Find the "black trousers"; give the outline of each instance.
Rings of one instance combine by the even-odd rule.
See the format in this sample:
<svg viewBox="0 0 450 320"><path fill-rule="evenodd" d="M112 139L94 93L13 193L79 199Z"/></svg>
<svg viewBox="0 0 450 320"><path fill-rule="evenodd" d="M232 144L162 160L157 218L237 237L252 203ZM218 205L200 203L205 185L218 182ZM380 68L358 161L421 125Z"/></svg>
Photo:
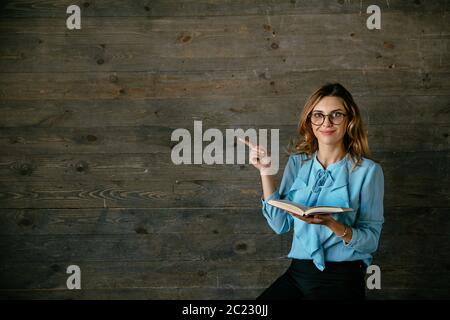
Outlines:
<svg viewBox="0 0 450 320"><path fill-rule="evenodd" d="M282 275L256 299L259 300L299 300L297 299L310 300L326 299L328 300L345 299L360 300L365 299L365 280L366 266L361 260L355 261L333 262L326 262L324 271L320 271L313 263L312 260L303 260L293 259L291 264L287 271Z"/></svg>

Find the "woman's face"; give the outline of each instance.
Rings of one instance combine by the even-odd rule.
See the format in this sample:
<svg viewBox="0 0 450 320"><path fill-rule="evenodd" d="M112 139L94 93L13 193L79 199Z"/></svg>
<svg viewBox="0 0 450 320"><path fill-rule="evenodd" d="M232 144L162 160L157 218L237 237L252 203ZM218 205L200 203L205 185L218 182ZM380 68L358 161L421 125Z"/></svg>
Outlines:
<svg viewBox="0 0 450 320"><path fill-rule="evenodd" d="M323 97L314 108L311 113L311 127L318 141L319 145L325 145L339 147L343 143L343 139L345 135L348 120L348 116L342 101L339 97ZM325 115L330 115L327 117L325 116L323 123L320 125L323 118L320 114ZM331 117L333 122L333 115L335 124L329 121Z"/></svg>

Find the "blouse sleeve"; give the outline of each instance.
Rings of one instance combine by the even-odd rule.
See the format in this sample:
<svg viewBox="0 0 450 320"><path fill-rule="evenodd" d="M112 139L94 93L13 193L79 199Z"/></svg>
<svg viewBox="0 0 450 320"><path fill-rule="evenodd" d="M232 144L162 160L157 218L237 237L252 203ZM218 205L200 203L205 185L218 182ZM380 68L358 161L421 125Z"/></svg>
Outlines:
<svg viewBox="0 0 450 320"><path fill-rule="evenodd" d="M361 192L360 211L359 216L354 227L352 227L352 240L345 246L350 246L355 250L362 253L372 253L377 250L382 227L384 220L383 209L384 187L384 177L382 169L379 164L374 163L369 169L368 173L363 183Z"/></svg>
<svg viewBox="0 0 450 320"><path fill-rule="evenodd" d="M290 230L290 226L294 218L283 210L270 205L266 202L273 199L279 200L280 199L286 199L288 193L297 175L297 170L294 155L291 155L288 160L284 172L279 188L278 188L266 199L261 198L262 208L262 212L266 219L270 227L278 234L286 233Z"/></svg>

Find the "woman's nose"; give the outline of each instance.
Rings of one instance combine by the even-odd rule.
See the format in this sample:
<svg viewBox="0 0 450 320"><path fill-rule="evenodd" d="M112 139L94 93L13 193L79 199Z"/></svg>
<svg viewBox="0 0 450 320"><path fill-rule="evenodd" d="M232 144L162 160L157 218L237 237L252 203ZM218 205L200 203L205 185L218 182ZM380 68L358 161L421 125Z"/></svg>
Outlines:
<svg viewBox="0 0 450 320"><path fill-rule="evenodd" d="M332 125L332 123L330 121L328 116L326 116L323 123L323 126L328 127Z"/></svg>

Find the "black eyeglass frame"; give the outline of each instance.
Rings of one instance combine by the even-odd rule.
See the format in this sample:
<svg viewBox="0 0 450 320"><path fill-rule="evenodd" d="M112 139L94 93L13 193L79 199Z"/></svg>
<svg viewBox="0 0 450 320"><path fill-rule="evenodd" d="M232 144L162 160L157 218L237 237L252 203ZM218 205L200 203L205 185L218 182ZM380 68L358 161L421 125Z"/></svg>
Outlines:
<svg viewBox="0 0 450 320"><path fill-rule="evenodd" d="M338 123L334 123L330 116L333 113L340 113L344 116L343 120L347 115L345 112L345 114L339 111L334 111L329 114L325 114L320 112L314 112L317 114L321 114L323 117L323 119L321 123L319 124L313 123L311 118L312 118L313 113L310 113L308 116L308 117L313 125L320 126L325 122L327 116L331 124L335 125L339 125L343 123L344 120L341 121L343 122Z"/></svg>

